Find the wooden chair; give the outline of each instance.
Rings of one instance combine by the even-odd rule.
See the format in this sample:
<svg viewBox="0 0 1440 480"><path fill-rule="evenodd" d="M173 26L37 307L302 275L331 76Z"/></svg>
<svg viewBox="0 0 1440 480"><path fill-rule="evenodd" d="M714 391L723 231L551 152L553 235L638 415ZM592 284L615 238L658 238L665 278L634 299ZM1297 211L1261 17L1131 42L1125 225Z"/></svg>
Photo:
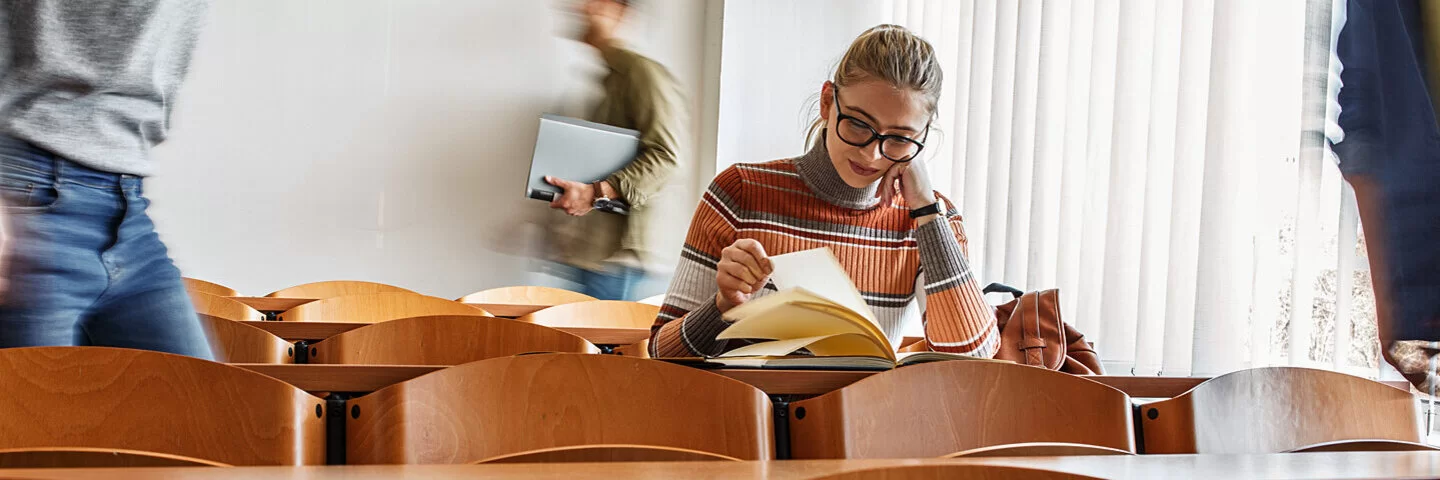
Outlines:
<svg viewBox="0 0 1440 480"><path fill-rule="evenodd" d="M404 288L378 283L362 281L323 281L294 286L279 290L266 295L268 297L322 299L341 296L396 292L403 293L418 294L418 293Z"/></svg>
<svg viewBox="0 0 1440 480"><path fill-rule="evenodd" d="M615 328L634 328L649 329L654 323L660 307L635 302L615 301L587 301L554 306L515 319L518 321L554 327L592 327Z"/></svg>
<svg viewBox="0 0 1440 480"><path fill-rule="evenodd" d="M596 346L577 336L547 327L491 317L451 315L419 317L393 320L366 326L339 334L313 345L310 352L310 363L345 364L456 365L491 358L539 352L600 353Z"/></svg>
<svg viewBox="0 0 1440 480"><path fill-rule="evenodd" d="M1133 452L1131 400L1122 391L1076 376L1028 366L997 362L957 360L907 366L872 376L828 394L790 404L790 434L793 459L936 457L983 447L1035 442L1069 443L1104 447Z"/></svg>
<svg viewBox="0 0 1440 480"><path fill-rule="evenodd" d="M191 292L199 292L222 297L229 297L240 296L237 291L229 287L195 278L183 277L182 279L187 289Z"/></svg>
<svg viewBox="0 0 1440 480"><path fill-rule="evenodd" d="M233 321L261 321L265 320L264 314L246 304L231 298L190 290L190 297L197 313L203 317L208 317Z"/></svg>
<svg viewBox="0 0 1440 480"><path fill-rule="evenodd" d="M610 355L560 354L534 354L490 359L447 368L347 401L346 438L348 464L392 464L467 463L557 447L621 445L686 449L745 460L769 460L774 454L771 402L763 392L750 385L701 370L663 362Z"/></svg>
<svg viewBox="0 0 1440 480"><path fill-rule="evenodd" d="M1092 456L1115 455L1135 455L1130 451L1100 446L1066 443L1034 442L984 447L958 452L943 457L949 458L1018 457L1049 456Z"/></svg>
<svg viewBox="0 0 1440 480"><path fill-rule="evenodd" d="M208 464L239 465L317 465L325 463L325 432L324 401L279 380L238 367L177 355L139 350L101 347L35 347L0 349L0 451L26 450L47 452L51 459L68 451L79 463L96 450L139 452L160 457L182 457Z"/></svg>
<svg viewBox="0 0 1440 480"><path fill-rule="evenodd" d="M249 363L290 364L295 362L295 345L262 329L239 322L205 315L201 315L200 319L217 362L228 363Z"/></svg>
<svg viewBox="0 0 1440 480"><path fill-rule="evenodd" d="M1422 438L1417 416L1417 398L1408 392L1358 377L1322 370L1287 367L1271 367L1239 371L1213 378L1174 398L1140 406L1145 453L1275 453L1299 449L1316 444L1346 440L1419 442Z"/></svg>
<svg viewBox="0 0 1440 480"><path fill-rule="evenodd" d="M1099 480L1097 477L1025 467L993 465L936 464L934 465L917 465L886 467L854 471L820 477L814 480L947 480L956 479L979 480Z"/></svg>
<svg viewBox="0 0 1440 480"><path fill-rule="evenodd" d="M84 448L42 448L31 448L0 449L0 469L7 468L107 468L132 467L218 466L228 466L221 463L180 456L118 449Z"/></svg>
<svg viewBox="0 0 1440 480"><path fill-rule="evenodd" d="M669 447L629 445L584 445L541 449L496 457L474 463L564 463L587 462L664 462L687 461L740 461L735 458L707 452Z"/></svg>
<svg viewBox="0 0 1440 480"><path fill-rule="evenodd" d="M485 290L466 295L458 299L459 302L477 304L508 304L531 305L555 305L596 300L595 298L579 293L557 288L533 286L513 286Z"/></svg>
<svg viewBox="0 0 1440 480"><path fill-rule="evenodd" d="M381 293L333 297L306 303L281 313L278 317L283 321L300 321L366 323L378 323L391 320L421 316L450 315L491 316L488 312L473 306L440 298L410 293L389 292Z"/></svg>

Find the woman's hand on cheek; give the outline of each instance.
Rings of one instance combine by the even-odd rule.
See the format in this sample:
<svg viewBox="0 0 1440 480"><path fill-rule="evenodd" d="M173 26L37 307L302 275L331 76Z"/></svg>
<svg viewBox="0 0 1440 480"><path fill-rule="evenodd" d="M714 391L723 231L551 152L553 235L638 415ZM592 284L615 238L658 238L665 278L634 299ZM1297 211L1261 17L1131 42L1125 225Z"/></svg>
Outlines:
<svg viewBox="0 0 1440 480"><path fill-rule="evenodd" d="M934 191L927 170L922 162L916 161L902 163L896 163L886 172L881 185L881 198L890 197L898 179L900 192L908 208L914 209L930 205L936 202Z"/></svg>

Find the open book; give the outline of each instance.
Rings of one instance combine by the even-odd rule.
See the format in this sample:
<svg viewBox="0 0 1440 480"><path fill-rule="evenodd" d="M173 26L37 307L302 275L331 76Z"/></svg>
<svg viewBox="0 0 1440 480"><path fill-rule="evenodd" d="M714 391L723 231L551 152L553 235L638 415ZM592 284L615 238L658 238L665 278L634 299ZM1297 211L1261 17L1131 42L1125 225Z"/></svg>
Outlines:
<svg viewBox="0 0 1440 480"><path fill-rule="evenodd" d="M780 291L747 302L730 310L725 317L735 323L718 335L717 339L765 339L770 340L736 348L706 361L730 367L781 368L887 369L902 365L932 361L964 359L987 360L963 355L937 352L918 352L897 355L896 350L879 326L877 320L846 272L827 247L770 257L774 268L771 279ZM796 355L804 349L811 355Z"/></svg>

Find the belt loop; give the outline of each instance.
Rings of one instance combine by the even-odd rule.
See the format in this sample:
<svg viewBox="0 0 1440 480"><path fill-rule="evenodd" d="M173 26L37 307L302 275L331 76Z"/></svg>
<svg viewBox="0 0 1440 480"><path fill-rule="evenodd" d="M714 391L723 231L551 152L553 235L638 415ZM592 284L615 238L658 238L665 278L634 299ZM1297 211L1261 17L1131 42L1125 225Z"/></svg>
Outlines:
<svg viewBox="0 0 1440 480"><path fill-rule="evenodd" d="M61 156L48 152L45 153L52 158L52 175L51 175L53 184L52 187L58 190L63 179L66 160Z"/></svg>

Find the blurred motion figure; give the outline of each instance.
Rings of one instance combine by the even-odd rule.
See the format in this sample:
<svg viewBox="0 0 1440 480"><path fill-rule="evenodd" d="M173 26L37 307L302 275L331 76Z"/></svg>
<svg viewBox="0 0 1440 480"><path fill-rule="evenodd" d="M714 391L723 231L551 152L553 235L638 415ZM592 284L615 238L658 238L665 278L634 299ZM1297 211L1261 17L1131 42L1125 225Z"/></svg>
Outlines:
<svg viewBox="0 0 1440 480"><path fill-rule="evenodd" d="M647 205L661 190L677 167L683 119L680 109L684 102L676 80L662 65L623 46L615 32L634 7L631 0L584 0L576 7L585 25L579 40L597 50L610 71L603 81L604 97L592 112L589 121L640 131L640 148L636 157L630 164L601 181L589 183L548 176L546 181L565 190L550 205L574 217L557 225L554 233L560 261L583 287L583 293L602 300L634 300L634 288L644 277L647 258L651 253L646 246ZM618 199L629 206L629 216L593 212L596 201Z"/></svg>

